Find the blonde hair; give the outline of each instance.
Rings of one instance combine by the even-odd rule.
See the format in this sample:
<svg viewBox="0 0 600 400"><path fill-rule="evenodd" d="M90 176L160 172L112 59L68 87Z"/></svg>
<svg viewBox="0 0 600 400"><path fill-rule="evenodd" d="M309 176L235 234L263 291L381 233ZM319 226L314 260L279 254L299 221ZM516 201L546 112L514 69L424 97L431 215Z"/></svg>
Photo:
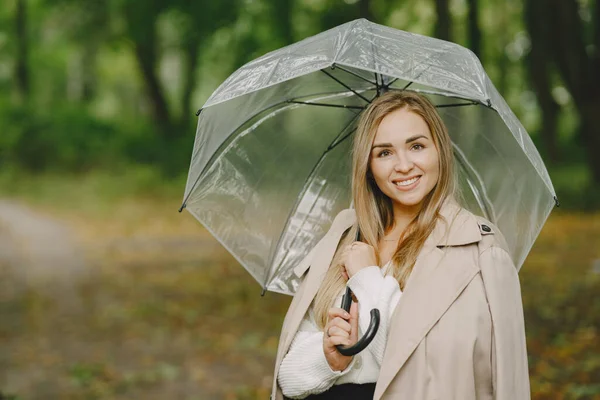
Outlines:
<svg viewBox="0 0 600 400"><path fill-rule="evenodd" d="M357 219L357 223L341 239L335 254L314 301L314 308L317 324L323 329L327 322L327 312L346 284L342 276L341 250L355 240L357 229L360 228L360 240L374 247L379 265L379 243L388 228L392 227L394 223L392 204L391 199L381 192L374 180L370 176L369 168L371 148L379 126L384 117L397 110L405 109L422 117L427 124L438 152L439 168L439 178L433 189L424 198L420 211L404 231L392 258L393 275L399 281L400 287L403 291L423 244L434 229L442 205L447 198L457 196L454 169L452 145L447 129L432 103L425 97L411 91L390 91L375 99L363 112L359 120L353 143L352 158L352 195Z"/></svg>

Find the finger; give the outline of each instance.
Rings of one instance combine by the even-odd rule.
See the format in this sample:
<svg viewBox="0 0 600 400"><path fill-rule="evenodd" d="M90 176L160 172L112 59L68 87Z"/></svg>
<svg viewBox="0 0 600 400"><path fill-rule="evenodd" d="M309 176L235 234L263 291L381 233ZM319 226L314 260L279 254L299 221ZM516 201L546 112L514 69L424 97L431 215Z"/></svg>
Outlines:
<svg viewBox="0 0 600 400"><path fill-rule="evenodd" d="M331 347L339 345L347 346L351 345L351 339L348 337L336 336L332 336L325 339L326 343Z"/></svg>
<svg viewBox="0 0 600 400"><path fill-rule="evenodd" d="M338 317L342 318L346 320L350 318L350 314L341 308L333 307L328 310L328 317L329 321L333 320L334 318Z"/></svg>
<svg viewBox="0 0 600 400"><path fill-rule="evenodd" d="M351 323L341 318L337 317L331 321L329 325L331 326L329 327L336 327L341 329L349 333L351 331L352 327L351 328Z"/></svg>
<svg viewBox="0 0 600 400"><path fill-rule="evenodd" d="M342 276L345 281L348 281L349 280L349 276L345 268L342 271Z"/></svg>
<svg viewBox="0 0 600 400"><path fill-rule="evenodd" d="M331 337L337 336L341 337L350 338L350 329L349 324L346 330L338 326L330 326L327 331L326 333Z"/></svg>
<svg viewBox="0 0 600 400"><path fill-rule="evenodd" d="M358 336L358 303L354 302L352 302L350 309L350 313L351 317L349 323L351 327L351 336L356 340Z"/></svg>

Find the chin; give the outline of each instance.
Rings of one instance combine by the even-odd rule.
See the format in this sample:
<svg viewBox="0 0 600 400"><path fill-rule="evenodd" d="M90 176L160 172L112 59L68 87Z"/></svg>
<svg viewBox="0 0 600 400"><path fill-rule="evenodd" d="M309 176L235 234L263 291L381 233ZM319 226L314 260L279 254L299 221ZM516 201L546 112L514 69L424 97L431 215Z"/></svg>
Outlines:
<svg viewBox="0 0 600 400"><path fill-rule="evenodd" d="M424 198L425 197L422 197L418 199L395 199L396 202L403 206L408 207L413 207L418 205L421 204Z"/></svg>

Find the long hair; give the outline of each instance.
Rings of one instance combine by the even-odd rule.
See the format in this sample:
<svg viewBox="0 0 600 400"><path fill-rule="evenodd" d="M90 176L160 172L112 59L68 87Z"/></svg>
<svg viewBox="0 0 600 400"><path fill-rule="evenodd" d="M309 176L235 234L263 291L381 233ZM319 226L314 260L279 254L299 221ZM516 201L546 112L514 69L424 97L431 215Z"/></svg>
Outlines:
<svg viewBox="0 0 600 400"><path fill-rule="evenodd" d="M341 254L343 249L354 241L358 227L360 230L360 240L374 247L379 265L379 243L386 231L394 225L392 200L379 190L369 170L371 149L379 126L384 117L397 110L405 109L422 117L431 132L434 144L438 152L439 166L438 180L433 188L424 198L419 212L403 232L392 258L393 275L398 281L403 291L422 246L435 227L441 207L445 200L456 195L457 185L455 181L452 145L447 129L432 103L425 97L413 91L388 91L372 102L361 115L353 142L352 157L352 195L357 219L357 223L342 238L314 301L314 309L317 324L323 329L327 322L327 312L346 284L342 276Z"/></svg>

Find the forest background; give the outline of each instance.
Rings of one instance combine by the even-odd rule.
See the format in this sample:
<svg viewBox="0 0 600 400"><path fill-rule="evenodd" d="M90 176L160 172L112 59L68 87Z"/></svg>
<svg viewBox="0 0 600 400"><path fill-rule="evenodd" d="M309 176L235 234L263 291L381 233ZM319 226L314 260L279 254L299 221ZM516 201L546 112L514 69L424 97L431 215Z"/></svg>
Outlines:
<svg viewBox="0 0 600 400"><path fill-rule="evenodd" d="M226 251L189 215L178 215L195 133L196 112L216 87L239 66L265 53L360 17L388 26L456 42L476 52L495 85L531 135L548 167L561 205L551 216L521 271L533 399L600 399L600 145L600 1L594 0L174 0L0 0L0 398L23 399L138 398L267 399L280 325L290 299L273 293L261 299L259 287Z"/></svg>

